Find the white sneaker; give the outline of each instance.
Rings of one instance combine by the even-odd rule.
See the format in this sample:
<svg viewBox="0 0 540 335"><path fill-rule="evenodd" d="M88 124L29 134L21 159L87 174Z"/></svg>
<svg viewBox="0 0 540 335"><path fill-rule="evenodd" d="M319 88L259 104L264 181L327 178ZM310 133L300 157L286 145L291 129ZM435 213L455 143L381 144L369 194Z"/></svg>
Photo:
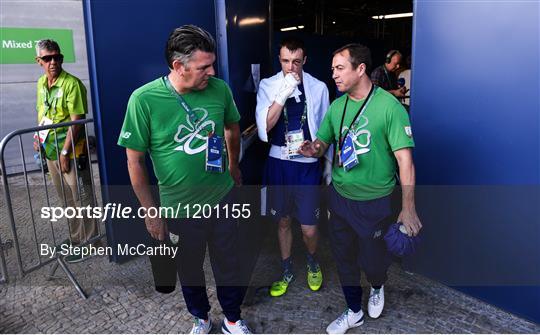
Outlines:
<svg viewBox="0 0 540 335"><path fill-rule="evenodd" d="M327 327L326 332L329 334L345 334L347 331L349 329L361 326L364 322L364 315L361 309L358 313L354 313L351 309L348 309L342 314Z"/></svg>
<svg viewBox="0 0 540 335"><path fill-rule="evenodd" d="M229 322L226 317L225 317L222 323L222 329L221 329L223 334L250 334L252 333L245 321L241 319L237 321L233 324L229 323Z"/></svg>
<svg viewBox="0 0 540 335"><path fill-rule="evenodd" d="M210 319L206 320L195 317L192 329L191 328L190 334L209 334L212 328L212 323Z"/></svg>
<svg viewBox="0 0 540 335"><path fill-rule="evenodd" d="M377 290L373 288L371 288L370 293L370 295L368 303L368 315L372 318L378 318L381 314L383 310L384 306L384 286L381 287L381 288Z"/></svg>

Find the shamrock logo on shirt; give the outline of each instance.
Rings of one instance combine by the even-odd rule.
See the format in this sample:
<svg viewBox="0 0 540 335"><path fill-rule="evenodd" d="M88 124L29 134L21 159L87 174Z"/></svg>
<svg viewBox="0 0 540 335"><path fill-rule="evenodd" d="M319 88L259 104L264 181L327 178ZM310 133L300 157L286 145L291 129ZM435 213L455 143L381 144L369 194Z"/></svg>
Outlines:
<svg viewBox="0 0 540 335"><path fill-rule="evenodd" d="M350 136L351 136L355 146L355 152L358 156L366 153L370 151L369 146L371 142L371 134L368 129L364 129L369 123L368 118L361 114L356 122L356 127L352 127L354 128L349 131ZM348 127L344 127L342 134L344 135L348 129Z"/></svg>
<svg viewBox="0 0 540 335"><path fill-rule="evenodd" d="M193 108L193 112L197 115L199 115L198 111L202 111L202 115L196 124L192 123L188 115L186 115L186 125L182 124L178 126L178 130L174 138L174 141L181 144L173 150L182 151L189 155L193 155L201 152L205 150L207 146L207 142L206 142L208 134L215 131L215 122L207 119L208 115L208 111L203 108Z"/></svg>

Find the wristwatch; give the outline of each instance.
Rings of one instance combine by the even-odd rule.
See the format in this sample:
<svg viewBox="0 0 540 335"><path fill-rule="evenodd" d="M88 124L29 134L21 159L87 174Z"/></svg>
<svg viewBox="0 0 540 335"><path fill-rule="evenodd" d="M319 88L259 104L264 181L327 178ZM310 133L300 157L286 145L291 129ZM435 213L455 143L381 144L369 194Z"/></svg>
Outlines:
<svg viewBox="0 0 540 335"><path fill-rule="evenodd" d="M65 149L62 149L61 154L62 156L66 156L70 153Z"/></svg>

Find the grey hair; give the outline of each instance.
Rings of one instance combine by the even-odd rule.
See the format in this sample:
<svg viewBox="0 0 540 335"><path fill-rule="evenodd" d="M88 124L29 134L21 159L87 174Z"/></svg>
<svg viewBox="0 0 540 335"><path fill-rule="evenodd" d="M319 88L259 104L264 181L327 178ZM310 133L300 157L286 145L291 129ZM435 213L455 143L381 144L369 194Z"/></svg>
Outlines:
<svg viewBox="0 0 540 335"><path fill-rule="evenodd" d="M191 59L194 53L199 50L204 52L215 53L216 45L214 38L212 37L210 33L203 29L194 25L184 25L172 31L168 39L165 51L165 55L168 66L172 69L172 64L174 60L178 60L185 66Z"/></svg>
<svg viewBox="0 0 540 335"><path fill-rule="evenodd" d="M43 40L39 40L36 44L36 55L39 56L40 49L41 50L56 51L59 53L61 53L60 47L56 41L49 39L41 39Z"/></svg>

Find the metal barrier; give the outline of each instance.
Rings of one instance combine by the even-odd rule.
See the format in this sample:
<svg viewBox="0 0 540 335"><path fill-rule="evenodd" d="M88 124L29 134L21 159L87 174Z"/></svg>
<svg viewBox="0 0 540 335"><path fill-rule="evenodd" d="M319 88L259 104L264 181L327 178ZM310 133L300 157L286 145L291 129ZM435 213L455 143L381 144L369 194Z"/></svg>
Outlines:
<svg viewBox="0 0 540 335"><path fill-rule="evenodd" d="M97 206L96 189L94 183L92 164L88 136L88 123L93 122L92 118L68 122L16 130L6 135L0 143L0 171L4 188L5 202L13 240L3 240L0 235L0 282L8 282L8 268L6 260L6 250L14 247L20 276L24 276L48 264L54 262L50 272L49 279L55 272L59 265L82 298L87 298L87 296L68 267L63 256L58 253L48 259L44 260L40 254L38 242L43 236L43 225L36 226L30 189L23 145L22 135L34 133L45 130L49 130L49 136L54 135L54 141L57 157L57 161L48 161L47 165L53 166L60 163L57 131L50 132L50 129L65 128L77 125L84 126L85 145L87 157L86 167L90 176L90 185L83 185L78 166L78 161L75 154L76 150L76 143L73 139L73 130L67 132L71 137L71 150L73 154L70 163L75 173L77 196L71 195L71 201L84 207L88 205ZM24 209L30 211L31 226L28 234L18 234L15 214L13 209L12 196L10 189L9 177L6 172L4 152L7 145L14 137L18 137L24 180L24 186L29 207ZM24 265L20 241L21 237L28 237L29 233L36 244L29 247L35 247L37 252L37 260L28 266ZM57 193L64 208L68 206L66 194L70 187L66 190L64 176L59 165L58 165L61 196L57 187ZM96 242L104 237L98 219L93 219L96 234L86 241L81 241L81 247ZM47 206L51 206L44 164L41 164L41 173ZM49 232L52 237L52 246L57 246L53 222L49 220L49 229L45 233ZM83 203L83 197L88 199L88 194L83 195L85 186L91 186L92 203ZM45 154L41 145L39 145L39 157L42 162ZM66 218L71 244L71 226ZM86 228L83 223L83 235L86 236Z"/></svg>

